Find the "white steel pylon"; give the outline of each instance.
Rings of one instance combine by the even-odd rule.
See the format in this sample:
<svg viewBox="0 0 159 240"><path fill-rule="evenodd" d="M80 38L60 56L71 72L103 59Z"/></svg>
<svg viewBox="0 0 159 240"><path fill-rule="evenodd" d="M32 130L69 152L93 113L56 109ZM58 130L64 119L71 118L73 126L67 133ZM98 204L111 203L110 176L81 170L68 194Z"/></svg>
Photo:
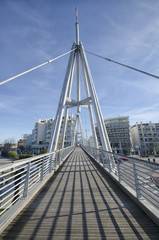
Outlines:
<svg viewBox="0 0 159 240"><path fill-rule="evenodd" d="M76 7L76 24L75 22L76 30L76 40L73 44L72 48L72 52L70 54L69 60L66 73L65 78L62 89L59 103L52 131L50 142L48 150L50 152L56 150L58 142L61 125L63 114L64 114L64 124L62 132L61 145L60 147L63 148L64 147L64 143L67 123L68 115L69 108L77 107L76 121L75 134L74 132L75 141L77 145L77 134L79 134L78 128L77 126L79 121L81 130L81 136L83 134L80 117L81 107L86 106L88 107L91 125L94 141L94 147L98 148L98 145L95 128L95 124L93 114L93 109L102 145L103 150L107 151L112 152L108 137L99 103L93 81L87 60L84 49L83 44L79 40L79 27L77 9ZM75 63L76 61L76 71L77 77L76 75L77 85L77 100L71 98L71 93L73 77ZM81 100L80 87L80 63L81 61L82 70L84 79L86 94L86 98ZM65 110L65 115L64 112Z"/></svg>
<svg viewBox="0 0 159 240"><path fill-rule="evenodd" d="M83 129L82 126L81 119L79 114L76 114L76 123L75 128L74 141L74 145L77 144L79 144L79 140L82 139L84 139Z"/></svg>

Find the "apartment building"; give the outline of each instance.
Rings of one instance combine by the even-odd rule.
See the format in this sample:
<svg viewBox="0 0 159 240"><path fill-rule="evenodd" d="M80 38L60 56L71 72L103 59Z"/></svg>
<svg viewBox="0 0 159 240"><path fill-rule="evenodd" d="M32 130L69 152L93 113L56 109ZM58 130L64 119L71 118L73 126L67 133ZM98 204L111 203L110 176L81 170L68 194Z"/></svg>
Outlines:
<svg viewBox="0 0 159 240"><path fill-rule="evenodd" d="M48 120L49 119L43 120L39 119L35 122L34 129L32 131L32 149L34 153L40 153L42 150L47 148L46 137L46 128Z"/></svg>
<svg viewBox="0 0 159 240"><path fill-rule="evenodd" d="M47 148L49 144L51 136L52 128L53 128L54 118L50 119L46 118L45 120L38 119L35 123L34 130L33 128L32 135L32 148L34 152L34 153L38 153ZM64 147L70 146L72 144L74 133L75 123L75 119L72 114L71 116L68 116L65 138ZM60 146L62 137L61 137L64 124L64 117L63 117L61 126L59 139L58 144L58 149Z"/></svg>
<svg viewBox="0 0 159 240"><path fill-rule="evenodd" d="M108 135L112 150L116 153L127 154L125 153L130 153L131 146L130 137L130 130L129 117L127 116L125 117L121 117L109 118L104 120L105 126L107 130ZM98 128L96 127L97 138L99 143L100 145L101 143Z"/></svg>
<svg viewBox="0 0 159 240"><path fill-rule="evenodd" d="M159 145L159 123L154 123L150 122L148 123L144 123L140 122L142 123L137 123L130 128L131 139L132 145L134 151L139 151L141 155L156 154L157 149Z"/></svg>
<svg viewBox="0 0 159 240"><path fill-rule="evenodd" d="M74 134L75 128L76 120L73 116L73 115L69 116L68 117L66 129L65 139L64 146L65 147L71 146L73 143L74 138ZM63 116L62 123L60 133L60 137L62 134L62 132L64 124L64 118ZM60 141L59 142L60 144Z"/></svg>

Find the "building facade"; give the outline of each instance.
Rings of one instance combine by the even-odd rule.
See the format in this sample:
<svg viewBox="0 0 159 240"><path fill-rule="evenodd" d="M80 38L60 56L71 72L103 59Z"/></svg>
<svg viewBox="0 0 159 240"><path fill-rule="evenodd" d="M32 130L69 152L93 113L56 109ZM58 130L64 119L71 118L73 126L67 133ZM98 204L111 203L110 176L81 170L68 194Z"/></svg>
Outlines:
<svg viewBox="0 0 159 240"><path fill-rule="evenodd" d="M35 122L34 128L32 132L32 144L31 146L34 153L40 153L40 152L48 147L50 141L52 129L53 128L54 118L50 119L43 120L39 119ZM68 115L66 130L64 145L64 147L66 147L72 145L72 142L74 138L75 119L73 116L73 115L69 116ZM63 117L61 126L59 139L58 142L58 149L60 148L62 131L64 124L64 117Z"/></svg>
<svg viewBox="0 0 159 240"><path fill-rule="evenodd" d="M130 128L130 132L131 136L132 147L134 151L139 151L141 155L144 155L155 154L155 156L157 151L158 153L159 143L159 123L154 123L150 122L148 123L144 123L140 122L142 123L137 123Z"/></svg>
<svg viewBox="0 0 159 240"><path fill-rule="evenodd" d="M108 135L111 146L113 152L117 153L126 154L130 153L131 146L130 137L130 130L129 117L125 116L127 117L118 117L106 119L104 121L105 125ZM101 143L97 126L96 128L97 138L100 145Z"/></svg>
<svg viewBox="0 0 159 240"><path fill-rule="evenodd" d="M47 148L46 137L46 128L48 121L48 119L44 120L39 119L35 122L34 129L32 131L32 146L31 146L34 154L35 153L39 153L43 150Z"/></svg>
<svg viewBox="0 0 159 240"><path fill-rule="evenodd" d="M66 130L64 145L64 147L67 147L72 145L74 140L75 128L76 120L73 116L73 115L69 116L68 115ZM64 118L63 116L61 127L60 133L60 137L58 137L61 138L62 134L62 132L64 124ZM61 143L60 139L59 140L59 144Z"/></svg>

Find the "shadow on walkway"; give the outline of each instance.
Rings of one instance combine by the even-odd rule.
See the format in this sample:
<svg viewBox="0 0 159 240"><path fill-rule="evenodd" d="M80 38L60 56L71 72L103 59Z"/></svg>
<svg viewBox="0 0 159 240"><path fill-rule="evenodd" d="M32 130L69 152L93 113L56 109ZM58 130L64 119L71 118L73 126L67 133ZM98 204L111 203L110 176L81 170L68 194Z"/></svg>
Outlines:
<svg viewBox="0 0 159 240"><path fill-rule="evenodd" d="M62 167L50 180L40 192L6 230L2 235L1 239L27 239L31 240L36 239L120 239L159 239L159 229L147 215L116 185L104 171L87 156L81 148L76 148L76 149Z"/></svg>

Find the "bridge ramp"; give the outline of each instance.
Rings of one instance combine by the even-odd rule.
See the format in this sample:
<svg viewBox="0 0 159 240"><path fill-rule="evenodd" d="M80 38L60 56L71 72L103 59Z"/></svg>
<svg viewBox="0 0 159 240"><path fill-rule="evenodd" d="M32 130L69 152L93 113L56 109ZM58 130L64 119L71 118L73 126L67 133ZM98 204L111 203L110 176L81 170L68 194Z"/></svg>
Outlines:
<svg viewBox="0 0 159 240"><path fill-rule="evenodd" d="M66 239L113 239L159 239L159 229L151 219L116 185L104 171L91 160L81 148L77 147L61 168L50 180L40 192L36 195L32 201L10 225L1 236L1 239L6 239L10 240L19 239L23 240L27 239L32 240L59 239L57 240Z"/></svg>

